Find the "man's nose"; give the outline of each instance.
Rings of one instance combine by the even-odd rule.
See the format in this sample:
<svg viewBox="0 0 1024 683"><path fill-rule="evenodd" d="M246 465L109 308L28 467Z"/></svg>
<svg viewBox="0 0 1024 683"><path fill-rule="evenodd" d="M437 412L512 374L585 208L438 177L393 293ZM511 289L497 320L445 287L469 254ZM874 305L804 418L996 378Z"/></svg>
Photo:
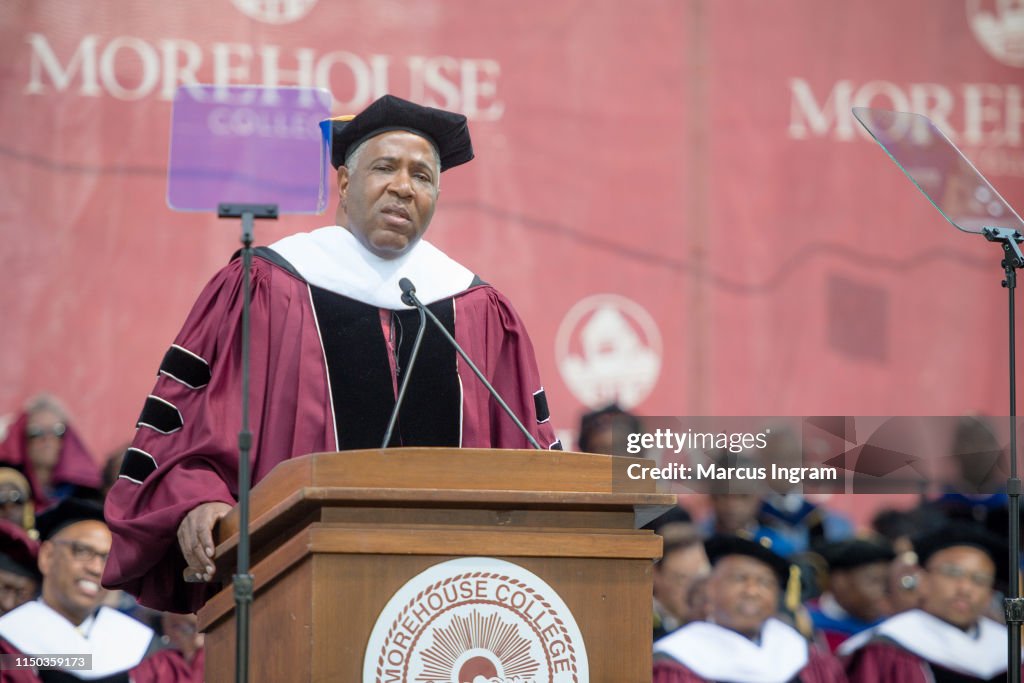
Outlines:
<svg viewBox="0 0 1024 683"><path fill-rule="evenodd" d="M412 185L411 178L407 171L403 170L399 170L392 178L389 188L394 194L403 197L412 197Z"/></svg>
<svg viewBox="0 0 1024 683"><path fill-rule="evenodd" d="M93 555L89 560L84 563L85 568L92 574L97 576L101 576L104 570L106 559L96 555Z"/></svg>

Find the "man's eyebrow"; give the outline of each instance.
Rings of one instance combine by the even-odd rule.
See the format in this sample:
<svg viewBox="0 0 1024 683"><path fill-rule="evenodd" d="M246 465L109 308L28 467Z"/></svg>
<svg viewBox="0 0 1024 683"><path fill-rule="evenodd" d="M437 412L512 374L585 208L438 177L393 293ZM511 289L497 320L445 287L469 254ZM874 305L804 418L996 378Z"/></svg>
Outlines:
<svg viewBox="0 0 1024 683"><path fill-rule="evenodd" d="M416 159L411 161L411 165L433 171L434 166L430 161L423 159ZM372 159L371 163L374 163L382 161L392 163L398 163L399 157L383 155Z"/></svg>

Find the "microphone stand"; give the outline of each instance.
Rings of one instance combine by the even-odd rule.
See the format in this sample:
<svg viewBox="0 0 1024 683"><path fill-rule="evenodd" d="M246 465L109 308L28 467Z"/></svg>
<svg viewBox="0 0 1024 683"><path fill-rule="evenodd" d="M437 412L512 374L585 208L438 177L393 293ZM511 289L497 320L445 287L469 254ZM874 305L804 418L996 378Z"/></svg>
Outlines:
<svg viewBox="0 0 1024 683"><path fill-rule="evenodd" d="M534 448L538 450L544 450L490 383L440 321L415 295L415 287L409 279L403 277L398 283L403 292L402 299L403 303L417 308L422 316L426 315L451 344L504 411L508 415Z"/></svg>
<svg viewBox="0 0 1024 683"><path fill-rule="evenodd" d="M239 452L238 477L239 517L239 535L236 573L232 576L236 613L236 682L247 683L249 668L250 632L250 609L253 599L253 577L250 571L249 501L250 485L250 453L252 445L252 434L249 428L250 364L251 325L250 320L250 279L255 219L275 219L279 216L277 204L240 204L220 203L218 207L218 218L241 218L242 223L243 297L241 355L241 425L238 438Z"/></svg>
<svg viewBox="0 0 1024 683"><path fill-rule="evenodd" d="M1017 468L1015 372L1015 303L1016 269L1024 266L1024 256L1018 244L1024 239L1019 231L1005 228L984 228L982 233L988 241L1001 243L1005 258L1001 262L1005 277L1000 284L1008 290L1009 356L1009 370L1010 470L1007 485L1009 524L1009 556L1010 564L1008 594L1004 601L1004 608L1009 637L1008 650L1008 682L1021 683L1021 626L1024 622L1024 599L1020 598L1019 575L1020 569L1019 526L1021 483Z"/></svg>

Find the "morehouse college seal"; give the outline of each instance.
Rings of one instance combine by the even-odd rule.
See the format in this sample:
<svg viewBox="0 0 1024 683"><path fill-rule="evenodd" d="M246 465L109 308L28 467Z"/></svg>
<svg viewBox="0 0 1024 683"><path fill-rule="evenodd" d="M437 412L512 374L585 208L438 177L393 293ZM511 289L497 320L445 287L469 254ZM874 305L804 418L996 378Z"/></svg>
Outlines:
<svg viewBox="0 0 1024 683"><path fill-rule="evenodd" d="M401 587L383 609L372 631L364 658L363 682L379 683L589 683L588 662L583 639L573 616L556 592L546 582L520 566L492 558L477 557L452 560L428 568Z"/></svg>

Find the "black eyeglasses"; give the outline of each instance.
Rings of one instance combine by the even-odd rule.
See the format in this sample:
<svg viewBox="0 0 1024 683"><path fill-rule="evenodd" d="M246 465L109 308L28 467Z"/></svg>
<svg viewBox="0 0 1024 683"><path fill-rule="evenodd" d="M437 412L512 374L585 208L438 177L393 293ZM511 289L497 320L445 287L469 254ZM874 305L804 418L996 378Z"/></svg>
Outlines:
<svg viewBox="0 0 1024 683"><path fill-rule="evenodd" d="M994 585L995 575L984 572L972 572L957 565L951 564L941 564L928 570L932 572L944 577L955 580L965 578L975 585L982 588L990 588Z"/></svg>
<svg viewBox="0 0 1024 683"><path fill-rule="evenodd" d="M26 503L26 497L20 490L12 490L0 492L0 506L9 504L16 505Z"/></svg>
<svg viewBox="0 0 1024 683"><path fill-rule="evenodd" d="M51 427L31 426L26 428L26 434L27 438L32 439L38 438L49 435L60 438L66 433L66 425L62 423L57 423Z"/></svg>
<svg viewBox="0 0 1024 683"><path fill-rule="evenodd" d="M69 547L72 557L77 561L85 563L97 558L105 565L110 553L102 553L85 544L76 541L64 540L51 541L55 544Z"/></svg>

